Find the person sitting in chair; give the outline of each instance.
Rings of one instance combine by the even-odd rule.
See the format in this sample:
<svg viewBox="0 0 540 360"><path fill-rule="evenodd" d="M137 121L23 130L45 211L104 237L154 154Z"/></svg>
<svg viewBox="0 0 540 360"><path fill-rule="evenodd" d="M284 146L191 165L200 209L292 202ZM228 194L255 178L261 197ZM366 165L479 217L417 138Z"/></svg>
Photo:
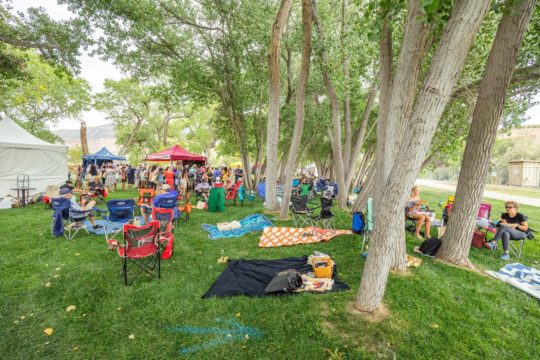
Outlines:
<svg viewBox="0 0 540 360"><path fill-rule="evenodd" d="M61 196L70 200L70 209L78 211L85 211L93 209L97 203L95 201L91 201L85 204L86 205L81 205L77 203L75 198L73 195L73 190L65 187L59 190L60 197ZM88 217L88 218L93 227L93 229L97 229L103 226L96 224L92 213Z"/></svg>
<svg viewBox="0 0 540 360"><path fill-rule="evenodd" d="M209 192L210 188L207 177L203 179L203 180L196 185L195 190L196 194L201 197L205 203L208 199Z"/></svg>
<svg viewBox="0 0 540 360"><path fill-rule="evenodd" d="M163 184L161 188L164 192L156 196L152 202L152 205L145 204L141 204L140 209L145 223L148 223L149 219L148 217L152 212L152 208L157 206L161 198L174 198L174 199L178 198L178 191L173 189L167 184Z"/></svg>
<svg viewBox="0 0 540 360"><path fill-rule="evenodd" d="M517 212L518 204L514 201L508 201L504 203L506 212L502 213L498 229L492 241L487 243L489 247L494 251L497 247L497 242L502 239L503 250L504 252L500 259L504 260L510 260L509 251L509 244L510 240L521 240L526 237L526 233L529 229L528 225L527 218L524 214Z"/></svg>
<svg viewBox="0 0 540 360"><path fill-rule="evenodd" d="M424 240L420 234L421 227L425 224L425 236L428 240L430 238L430 234L431 222L430 214L422 210L420 205L424 204L419 196L419 188L414 185L411 191L411 196L408 202L406 211L408 217L414 220L416 224L415 233L416 238L420 240Z"/></svg>

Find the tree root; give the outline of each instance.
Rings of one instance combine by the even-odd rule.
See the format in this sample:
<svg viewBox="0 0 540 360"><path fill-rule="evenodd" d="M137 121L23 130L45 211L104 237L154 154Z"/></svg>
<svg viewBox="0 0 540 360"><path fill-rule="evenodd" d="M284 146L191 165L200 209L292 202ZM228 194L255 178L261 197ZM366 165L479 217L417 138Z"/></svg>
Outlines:
<svg viewBox="0 0 540 360"><path fill-rule="evenodd" d="M438 258L438 256L435 260L436 262L441 263L445 265L451 266L470 271L477 273L479 273L480 272L478 268L468 259L463 259L452 261L446 259Z"/></svg>
<svg viewBox="0 0 540 360"><path fill-rule="evenodd" d="M347 311L353 315L360 316L369 322L376 323L380 322L384 320L390 316L390 311L383 302L373 311L364 311L355 307L355 301L351 301L347 307Z"/></svg>

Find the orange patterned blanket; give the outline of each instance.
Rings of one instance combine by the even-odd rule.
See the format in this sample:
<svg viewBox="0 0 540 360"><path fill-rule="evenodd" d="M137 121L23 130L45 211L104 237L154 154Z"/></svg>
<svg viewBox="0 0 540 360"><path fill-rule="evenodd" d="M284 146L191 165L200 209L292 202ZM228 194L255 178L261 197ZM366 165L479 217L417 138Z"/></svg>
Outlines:
<svg viewBox="0 0 540 360"><path fill-rule="evenodd" d="M321 241L326 242L336 236L343 235L353 234L351 230L340 230L324 229L313 227L300 228L278 227L266 227L263 231L259 244L259 247L273 247L288 246L300 244L307 244L321 242Z"/></svg>

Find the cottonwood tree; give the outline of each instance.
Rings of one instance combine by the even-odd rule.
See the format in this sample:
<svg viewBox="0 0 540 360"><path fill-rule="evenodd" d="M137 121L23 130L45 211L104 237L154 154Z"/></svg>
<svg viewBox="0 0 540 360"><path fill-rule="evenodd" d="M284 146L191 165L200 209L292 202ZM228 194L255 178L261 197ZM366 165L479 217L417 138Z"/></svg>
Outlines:
<svg viewBox="0 0 540 360"><path fill-rule="evenodd" d="M304 130L305 104L305 95L307 90L310 66L311 50L312 24L312 19L311 0L302 0L303 45L302 58L301 62L299 79L296 91L295 121L292 140L287 160L284 181L284 194L280 211L280 216L285 219L288 215L289 204L291 195L292 179L297 162L296 160Z"/></svg>
<svg viewBox="0 0 540 360"><path fill-rule="evenodd" d="M519 49L527 26L535 8L536 0L521 0L508 2L497 31L487 62L484 72L484 76L481 82L469 132L457 188L454 207L442 247L437 256L446 261L462 266L474 267L468 258L470 242L474 227L477 209L481 202L485 182L489 169L491 156L505 102L508 87L511 81Z"/></svg>
<svg viewBox="0 0 540 360"><path fill-rule="evenodd" d="M397 156L390 170L388 178L384 184L385 196L380 198L380 202L375 210L375 221L370 250L363 273L359 291L355 306L358 310L371 312L377 309L381 303L393 258L392 253L400 238L398 227L402 224L403 210L409 192L417 176L440 118L456 84L474 37L489 7L490 0L468 1L455 1L449 19L446 24L437 49L430 64L429 71L409 117L405 121L408 131L406 136L401 136Z"/></svg>
<svg viewBox="0 0 540 360"><path fill-rule="evenodd" d="M272 27L272 34L269 47L269 102L268 111L266 161L267 159L266 184L266 207L268 211L275 212L279 210L279 206L276 195L276 189L278 173L278 151L279 121L280 105L281 83L280 70L281 40L286 27L286 23L290 13L292 4L292 0L282 0L281 4Z"/></svg>

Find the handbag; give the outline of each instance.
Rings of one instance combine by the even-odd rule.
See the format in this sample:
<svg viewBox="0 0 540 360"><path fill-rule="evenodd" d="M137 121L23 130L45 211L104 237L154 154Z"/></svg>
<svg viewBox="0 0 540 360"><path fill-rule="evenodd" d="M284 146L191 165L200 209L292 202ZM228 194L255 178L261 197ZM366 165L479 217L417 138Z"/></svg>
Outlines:
<svg viewBox="0 0 540 360"><path fill-rule="evenodd" d="M270 282L267 286L264 291L265 294L269 294L290 293L300 288L303 282L301 276L299 272L293 269L290 269L285 271L279 272Z"/></svg>

